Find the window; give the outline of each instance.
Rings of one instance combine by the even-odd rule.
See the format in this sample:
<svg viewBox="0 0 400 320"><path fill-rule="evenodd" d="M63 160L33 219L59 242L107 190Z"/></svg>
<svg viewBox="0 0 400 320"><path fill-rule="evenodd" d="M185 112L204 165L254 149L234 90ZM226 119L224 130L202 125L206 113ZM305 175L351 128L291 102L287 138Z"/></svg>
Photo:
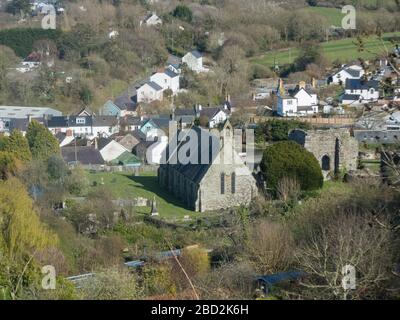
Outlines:
<svg viewBox="0 0 400 320"><path fill-rule="evenodd" d="M85 124L86 120L85 122L85 118L76 118L76 124Z"/></svg>
<svg viewBox="0 0 400 320"><path fill-rule="evenodd" d="M221 176L220 180L221 178L220 184L221 182L221 194L225 194L225 173L223 173L222 172Z"/></svg>
<svg viewBox="0 0 400 320"><path fill-rule="evenodd" d="M322 170L325 171L329 171L330 169L330 157L328 155L324 155L322 158L321 163L322 161Z"/></svg>
<svg viewBox="0 0 400 320"><path fill-rule="evenodd" d="M292 105L293 103L293 101L292 100L288 100L287 103L287 105Z"/></svg>

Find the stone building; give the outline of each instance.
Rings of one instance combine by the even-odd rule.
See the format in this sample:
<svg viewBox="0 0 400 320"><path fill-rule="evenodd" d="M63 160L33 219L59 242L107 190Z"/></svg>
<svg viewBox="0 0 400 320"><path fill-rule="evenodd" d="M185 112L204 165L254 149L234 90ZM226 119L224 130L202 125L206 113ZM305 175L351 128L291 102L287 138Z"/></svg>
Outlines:
<svg viewBox="0 0 400 320"><path fill-rule="evenodd" d="M159 185L179 199L190 209L201 212L209 211L249 204L257 192L256 181L252 173L234 149L233 129L227 121L222 131L214 130L210 131L197 127L178 131L179 139L175 148L169 145L166 151L166 164L160 165L158 173ZM185 161L185 155L189 157L189 161Z"/></svg>
<svg viewBox="0 0 400 320"><path fill-rule="evenodd" d="M325 179L328 179L338 172L357 170L359 148L358 141L353 137L351 135L349 129L336 129L305 131L296 129L289 132L289 139L298 143L304 147L313 154L319 162Z"/></svg>

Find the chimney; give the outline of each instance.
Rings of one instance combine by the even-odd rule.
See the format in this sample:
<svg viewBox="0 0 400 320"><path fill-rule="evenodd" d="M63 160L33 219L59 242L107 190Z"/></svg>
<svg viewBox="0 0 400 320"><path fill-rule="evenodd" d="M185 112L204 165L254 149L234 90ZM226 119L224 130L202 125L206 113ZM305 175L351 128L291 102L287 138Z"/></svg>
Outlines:
<svg viewBox="0 0 400 320"><path fill-rule="evenodd" d="M306 88L306 84L305 81L300 81L299 84L299 89L305 89Z"/></svg>
<svg viewBox="0 0 400 320"><path fill-rule="evenodd" d="M312 86L315 90L317 86L317 82L315 78L312 78Z"/></svg>
<svg viewBox="0 0 400 320"><path fill-rule="evenodd" d="M198 106L198 111L202 111L202 105L200 103Z"/></svg>
<svg viewBox="0 0 400 320"><path fill-rule="evenodd" d="M71 137L73 136L73 133L71 129L67 129L69 130L66 130L66 136Z"/></svg>
<svg viewBox="0 0 400 320"><path fill-rule="evenodd" d="M96 136L94 139L94 145L96 150L98 150L98 141Z"/></svg>
<svg viewBox="0 0 400 320"><path fill-rule="evenodd" d="M231 102L231 98L230 94L227 94L226 99L226 101Z"/></svg>
<svg viewBox="0 0 400 320"><path fill-rule="evenodd" d="M32 115L28 115L27 119L28 117L28 122L29 124L32 120Z"/></svg>

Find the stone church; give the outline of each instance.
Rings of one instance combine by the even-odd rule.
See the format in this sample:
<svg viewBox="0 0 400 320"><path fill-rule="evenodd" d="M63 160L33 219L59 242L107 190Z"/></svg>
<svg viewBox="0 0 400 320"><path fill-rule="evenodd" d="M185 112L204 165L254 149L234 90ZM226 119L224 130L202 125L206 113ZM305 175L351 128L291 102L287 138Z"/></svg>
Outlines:
<svg viewBox="0 0 400 320"><path fill-rule="evenodd" d="M305 131L298 129L292 130L289 134L289 139L298 143L313 154L319 162L325 179L329 179L334 175L343 172L352 171L357 169L359 148L358 142L355 138L351 136L349 129L342 129L315 130Z"/></svg>
<svg viewBox="0 0 400 320"><path fill-rule="evenodd" d="M228 120L221 131L214 129L210 131L195 126L191 128L178 131L179 140L176 147L169 145L166 151L166 164L159 165L158 178L160 186L168 191L183 202L186 207L194 211L203 212L229 208L249 204L258 192L255 178L250 170L239 156L234 147L234 140L233 129ZM182 155L189 156L191 161L182 158Z"/></svg>

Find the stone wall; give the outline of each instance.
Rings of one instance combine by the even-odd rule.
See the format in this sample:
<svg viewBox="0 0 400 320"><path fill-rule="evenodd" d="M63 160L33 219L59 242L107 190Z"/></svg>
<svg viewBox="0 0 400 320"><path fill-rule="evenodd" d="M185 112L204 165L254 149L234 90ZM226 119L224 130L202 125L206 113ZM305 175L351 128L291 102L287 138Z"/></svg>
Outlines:
<svg viewBox="0 0 400 320"><path fill-rule="evenodd" d="M337 129L305 131L296 129L289 133L289 139L298 143L305 147L308 151L312 152L320 164L325 178L329 178L330 175L336 172L349 171L356 170L357 168L359 147L358 142L355 138L351 137L350 131L347 129Z"/></svg>

